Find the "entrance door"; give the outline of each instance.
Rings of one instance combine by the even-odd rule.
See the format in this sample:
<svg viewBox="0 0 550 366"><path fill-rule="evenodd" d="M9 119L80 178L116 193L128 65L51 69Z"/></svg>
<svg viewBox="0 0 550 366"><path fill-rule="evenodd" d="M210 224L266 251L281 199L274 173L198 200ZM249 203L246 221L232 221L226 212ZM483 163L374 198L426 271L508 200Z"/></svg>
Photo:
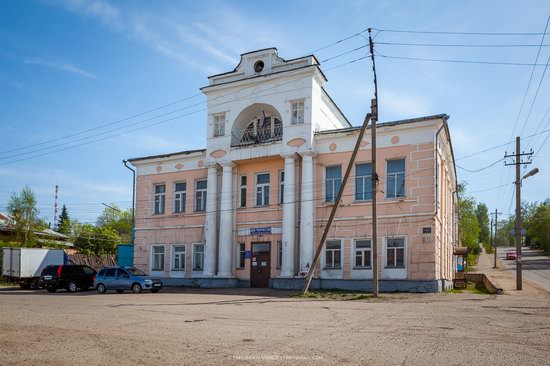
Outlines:
<svg viewBox="0 0 550 366"><path fill-rule="evenodd" d="M270 260L270 243L252 243L251 273L250 277L251 281L251 287L269 287L269 282L271 269Z"/></svg>

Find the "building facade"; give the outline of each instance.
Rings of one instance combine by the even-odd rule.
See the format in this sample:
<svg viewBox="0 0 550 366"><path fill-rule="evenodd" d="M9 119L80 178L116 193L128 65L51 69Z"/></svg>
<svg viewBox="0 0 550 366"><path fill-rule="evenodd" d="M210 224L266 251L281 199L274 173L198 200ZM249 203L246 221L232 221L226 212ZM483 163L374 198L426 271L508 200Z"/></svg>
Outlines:
<svg viewBox="0 0 550 366"><path fill-rule="evenodd" d="M209 85L201 89L208 99L208 123L206 148L155 156L129 159L137 171L136 184L135 266L163 279L166 284L211 287L234 287L241 286L287 288L300 288L310 267L359 133L359 128L352 126L324 89L325 78L314 55L286 61L279 57L275 48L241 54L241 61L234 71L209 77ZM378 258L381 291L411 291L434 292L450 286L454 270L453 247L457 245L456 174L446 114L377 124L377 170L379 177L378 210ZM368 129L363 140L315 272L313 287L359 289L370 290L372 286L371 164L370 133Z"/></svg>

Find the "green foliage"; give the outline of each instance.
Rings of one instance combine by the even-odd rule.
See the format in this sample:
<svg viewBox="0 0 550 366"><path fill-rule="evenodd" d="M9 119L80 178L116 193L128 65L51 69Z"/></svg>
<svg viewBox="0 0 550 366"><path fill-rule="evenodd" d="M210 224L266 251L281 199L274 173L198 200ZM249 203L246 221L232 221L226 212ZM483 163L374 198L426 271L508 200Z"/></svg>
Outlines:
<svg viewBox="0 0 550 366"><path fill-rule="evenodd" d="M36 206L36 198L31 189L26 185L19 194L12 192L8 205L8 213L15 220L11 224L16 234L16 238L25 246L30 245L34 242L35 238L34 231L42 228L44 224L38 217L39 212Z"/></svg>
<svg viewBox="0 0 550 366"><path fill-rule="evenodd" d="M96 226L89 224L80 224L75 227L74 240L75 247L85 254L93 254L97 255L112 254L116 253L117 246L120 242L120 237L117 232L110 228Z"/></svg>
<svg viewBox="0 0 550 366"><path fill-rule="evenodd" d="M62 234L66 235L70 235L71 233L71 224L67 209L65 205L63 205L61 213L58 220L57 227L57 231Z"/></svg>
<svg viewBox="0 0 550 366"><path fill-rule="evenodd" d="M490 242L490 226L488 210L487 206L483 203L478 203L476 210L476 217L478 222L479 228L479 234L478 241L485 244Z"/></svg>
<svg viewBox="0 0 550 366"><path fill-rule="evenodd" d="M535 204L529 207L529 210L525 216L524 225L527 231L526 236L529 240L528 243L531 242L537 244L547 252L550 252L550 200L547 200L540 204Z"/></svg>
<svg viewBox="0 0 550 366"><path fill-rule="evenodd" d="M463 246L468 246L472 252L479 249L479 244L478 246L480 231L480 227L476 213L476 201L471 197L464 196L464 185L459 190L459 199L458 203L459 209L459 225L460 239Z"/></svg>
<svg viewBox="0 0 550 366"><path fill-rule="evenodd" d="M102 214L98 217L96 226L111 229L119 235L122 242L129 243L131 242L132 232L132 213L131 208L123 211L119 209L116 205L111 205L105 208Z"/></svg>

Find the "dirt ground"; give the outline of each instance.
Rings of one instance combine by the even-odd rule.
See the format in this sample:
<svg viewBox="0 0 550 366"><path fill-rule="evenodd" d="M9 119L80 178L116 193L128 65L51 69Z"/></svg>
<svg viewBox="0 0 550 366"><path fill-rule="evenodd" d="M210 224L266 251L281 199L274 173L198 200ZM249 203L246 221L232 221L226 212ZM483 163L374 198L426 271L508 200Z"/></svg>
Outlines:
<svg viewBox="0 0 550 366"><path fill-rule="evenodd" d="M545 292L536 290L502 295L446 294L393 294L374 300L343 301L295 298L285 291L242 289L221 290L179 289L167 290L158 294L114 294L100 295L93 291L73 294L1 289L0 297L0 365L207 365L308 364L405 365L493 365L497 364L534 365L548 364L550 356L550 296Z"/></svg>

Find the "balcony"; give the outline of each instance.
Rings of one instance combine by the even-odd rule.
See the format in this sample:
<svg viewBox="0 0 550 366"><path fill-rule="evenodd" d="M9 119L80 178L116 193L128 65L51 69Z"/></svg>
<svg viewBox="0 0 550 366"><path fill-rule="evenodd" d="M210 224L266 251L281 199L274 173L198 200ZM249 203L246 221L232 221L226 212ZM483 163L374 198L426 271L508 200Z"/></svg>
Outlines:
<svg viewBox="0 0 550 366"><path fill-rule="evenodd" d="M251 122L245 130L232 130L232 140L231 147L240 148L275 142L282 140L283 132L283 127L281 122L278 118L272 117L266 117L262 127L257 121Z"/></svg>

